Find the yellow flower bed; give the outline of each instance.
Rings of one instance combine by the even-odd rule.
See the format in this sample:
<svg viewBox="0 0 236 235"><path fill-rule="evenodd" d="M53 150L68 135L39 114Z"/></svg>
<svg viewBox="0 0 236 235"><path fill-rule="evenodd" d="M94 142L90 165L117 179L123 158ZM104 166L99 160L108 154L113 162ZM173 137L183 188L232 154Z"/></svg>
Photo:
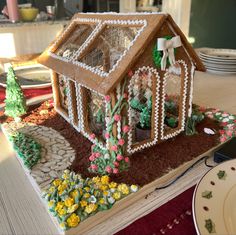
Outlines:
<svg viewBox="0 0 236 235"><path fill-rule="evenodd" d="M69 171L70 170L65 170L60 179L56 179L52 182L50 187L43 193L43 197L47 202L49 210L57 219L59 223L62 230L66 230L70 228L75 227L82 221L88 217L95 214L99 211L110 209L115 202L132 193L138 191L138 186L135 185L129 186L123 183L118 185L116 182L110 182L110 178L106 175L99 177L99 176L91 178L84 179L79 175Z"/></svg>

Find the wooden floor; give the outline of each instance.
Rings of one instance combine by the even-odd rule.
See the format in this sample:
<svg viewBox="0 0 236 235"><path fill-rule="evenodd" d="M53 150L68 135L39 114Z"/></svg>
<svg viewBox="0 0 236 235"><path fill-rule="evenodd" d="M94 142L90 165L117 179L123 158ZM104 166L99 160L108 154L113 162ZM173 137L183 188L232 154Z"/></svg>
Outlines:
<svg viewBox="0 0 236 235"><path fill-rule="evenodd" d="M0 235L6 235L10 234L25 235L58 234L57 229L51 221L43 205L25 175L6 140L0 131ZM166 189L155 192L146 199L144 198L138 202L127 208L120 213L112 217L106 222L91 230L89 234L111 234L125 227L133 221L147 214L164 203L170 200L186 189L195 184L200 177L208 170L203 164L199 164L195 169L191 171L177 183ZM236 113L236 76L224 77L202 73L197 73L195 77L194 94L194 102L201 105L219 108L232 113Z"/></svg>

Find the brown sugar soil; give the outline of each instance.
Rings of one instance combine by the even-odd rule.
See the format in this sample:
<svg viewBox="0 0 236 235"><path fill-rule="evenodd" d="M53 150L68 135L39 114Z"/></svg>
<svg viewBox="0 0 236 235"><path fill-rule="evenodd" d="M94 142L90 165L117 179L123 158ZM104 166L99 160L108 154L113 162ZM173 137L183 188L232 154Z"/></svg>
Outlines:
<svg viewBox="0 0 236 235"><path fill-rule="evenodd" d="M207 127L215 130L219 130L219 124L211 119L205 118L204 121L197 125L198 134L193 136L187 136L183 133L172 139L170 139L160 144L134 154L130 158L131 165L128 171L120 173L116 175L111 175L111 179L117 182L123 182L129 184L136 184L142 186L151 182L167 173L170 169L174 169L186 162L191 160L215 146L219 143L219 134L211 135L204 134L203 128ZM88 172L89 163L89 159L92 143L80 134L52 108L48 108L44 103L39 106L32 107L26 115L21 119L25 122L29 122L53 128L58 131L69 141L71 145L76 151L76 157L71 167L72 170L79 173L84 177L96 176ZM0 123L12 121L12 119L4 116L3 113L0 113ZM48 110L48 113L40 114L40 110Z"/></svg>

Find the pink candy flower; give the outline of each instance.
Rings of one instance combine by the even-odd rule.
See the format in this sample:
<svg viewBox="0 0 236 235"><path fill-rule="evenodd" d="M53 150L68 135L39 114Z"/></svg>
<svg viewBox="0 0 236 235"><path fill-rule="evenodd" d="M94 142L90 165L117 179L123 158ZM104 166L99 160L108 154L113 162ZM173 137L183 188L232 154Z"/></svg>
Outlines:
<svg viewBox="0 0 236 235"><path fill-rule="evenodd" d="M115 169L114 167L113 172L115 174L119 173L119 171L116 167Z"/></svg>
<svg viewBox="0 0 236 235"><path fill-rule="evenodd" d="M110 134L109 133L105 133L105 138L108 139L110 138Z"/></svg>
<svg viewBox="0 0 236 235"><path fill-rule="evenodd" d="M123 96L124 99L127 99L128 98L128 94L126 93L124 93Z"/></svg>
<svg viewBox="0 0 236 235"><path fill-rule="evenodd" d="M114 116L114 120L117 122L121 120L121 116L119 114L115 114Z"/></svg>
<svg viewBox="0 0 236 235"><path fill-rule="evenodd" d="M90 166L92 170L96 171L98 168L98 166L94 164L93 164Z"/></svg>
<svg viewBox="0 0 236 235"><path fill-rule="evenodd" d="M123 139L119 139L118 143L121 147L122 146L125 144L125 140Z"/></svg>
<svg viewBox="0 0 236 235"><path fill-rule="evenodd" d="M112 170L111 166L106 166L105 170L107 171L105 172L111 173L112 171Z"/></svg>
<svg viewBox="0 0 236 235"><path fill-rule="evenodd" d="M123 132L126 133L130 131L130 127L127 125L126 124L123 128Z"/></svg>
<svg viewBox="0 0 236 235"><path fill-rule="evenodd" d="M92 154L89 158L90 161L94 161L95 160L95 156L93 155Z"/></svg>
<svg viewBox="0 0 236 235"><path fill-rule="evenodd" d="M221 136L220 139L221 144L222 143L226 141L228 139L224 136Z"/></svg>
<svg viewBox="0 0 236 235"><path fill-rule="evenodd" d="M131 77L133 76L133 71L131 70L128 72L128 76Z"/></svg>
<svg viewBox="0 0 236 235"><path fill-rule="evenodd" d="M95 157L98 158L102 155L98 152L96 154L95 152Z"/></svg>
<svg viewBox="0 0 236 235"><path fill-rule="evenodd" d="M225 132L225 130L219 130L219 132L222 136Z"/></svg>
<svg viewBox="0 0 236 235"><path fill-rule="evenodd" d="M105 96L105 100L108 104L111 100L111 97L108 95Z"/></svg>
<svg viewBox="0 0 236 235"><path fill-rule="evenodd" d="M96 139L94 138L96 137L94 133L92 133L91 135L90 133L90 138L92 139Z"/></svg>
<svg viewBox="0 0 236 235"><path fill-rule="evenodd" d="M129 159L129 157L125 157L125 159L124 159L127 164L130 160Z"/></svg>
<svg viewBox="0 0 236 235"><path fill-rule="evenodd" d="M228 130L227 132L226 130L226 135L230 137L232 137L233 133L232 131Z"/></svg>
<svg viewBox="0 0 236 235"><path fill-rule="evenodd" d="M113 161L114 166L117 167L119 166L119 164L116 160L114 163Z"/></svg>
<svg viewBox="0 0 236 235"><path fill-rule="evenodd" d="M117 151L118 150L118 146L117 145L113 145L112 147L111 145L111 150L113 151Z"/></svg>
<svg viewBox="0 0 236 235"><path fill-rule="evenodd" d="M124 160L123 159L124 157L122 155L118 154L116 158L118 161Z"/></svg>

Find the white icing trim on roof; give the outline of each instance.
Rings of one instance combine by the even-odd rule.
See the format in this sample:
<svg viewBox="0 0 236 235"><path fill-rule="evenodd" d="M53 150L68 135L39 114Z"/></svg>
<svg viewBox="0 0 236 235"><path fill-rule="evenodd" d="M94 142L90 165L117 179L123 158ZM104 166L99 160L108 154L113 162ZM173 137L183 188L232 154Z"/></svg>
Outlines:
<svg viewBox="0 0 236 235"><path fill-rule="evenodd" d="M108 77L111 72L115 71L115 70L119 64L119 63L123 58L129 50L140 35L143 31L144 29L147 25L147 21L145 20L104 20L101 27L104 25L114 25L118 24L125 25L133 25L137 24L138 25L143 24L143 25L138 31L135 37L131 42L128 47L124 52L123 54L116 63L110 71L108 72L103 71L97 68L92 67L81 62L73 60L71 61L72 63L77 65L98 75L102 77ZM85 43L82 46L85 48L89 45L90 41L96 36L94 33L94 37L90 38L91 39L87 41L86 39ZM81 52L78 52L77 56L79 56Z"/></svg>
<svg viewBox="0 0 236 235"><path fill-rule="evenodd" d="M118 15L116 16L123 15L168 15L167 13L163 12L129 12L125 13L109 12L89 12L85 13L77 13L80 15Z"/></svg>

